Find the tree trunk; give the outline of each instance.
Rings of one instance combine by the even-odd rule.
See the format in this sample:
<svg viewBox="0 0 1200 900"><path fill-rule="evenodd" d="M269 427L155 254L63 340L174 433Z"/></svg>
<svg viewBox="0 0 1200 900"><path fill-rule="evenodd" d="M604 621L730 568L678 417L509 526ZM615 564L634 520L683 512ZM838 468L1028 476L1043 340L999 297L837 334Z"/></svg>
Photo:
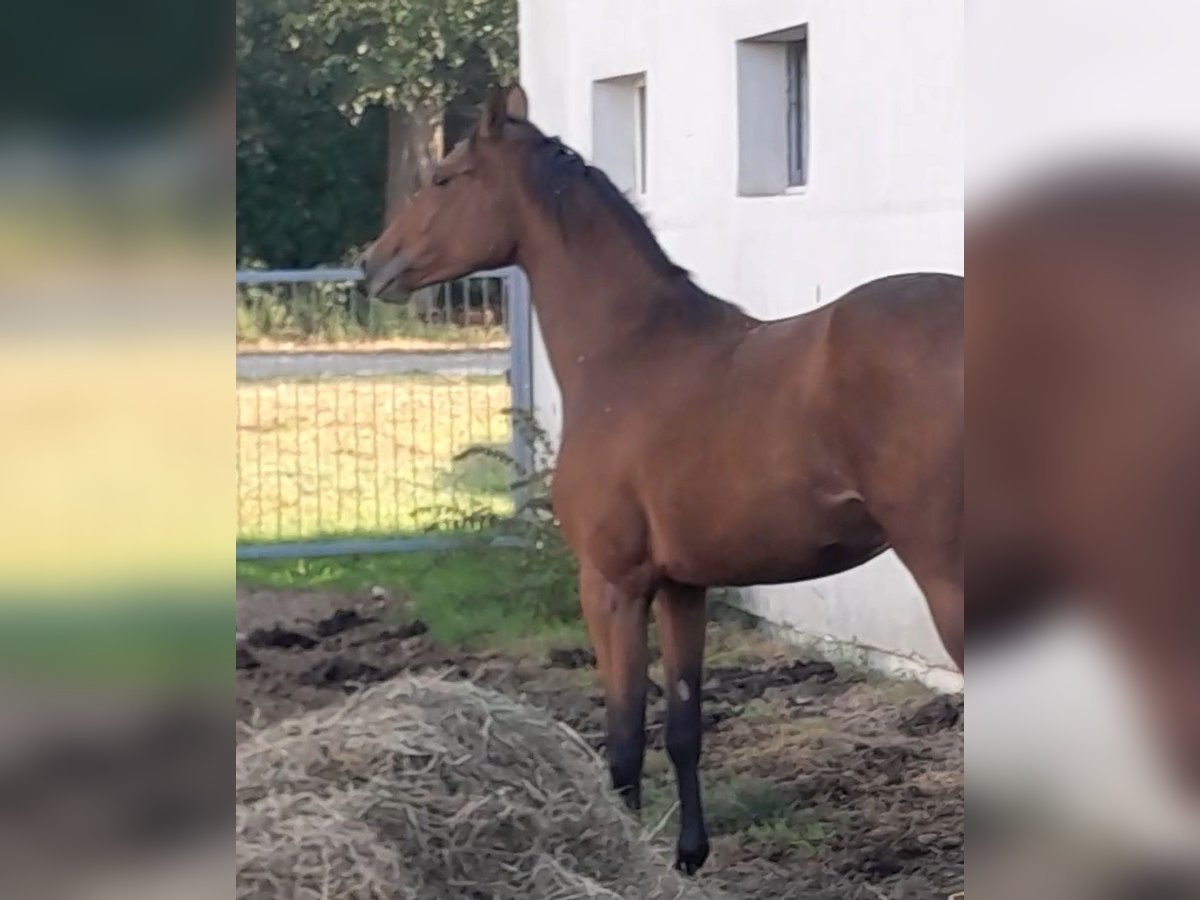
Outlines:
<svg viewBox="0 0 1200 900"><path fill-rule="evenodd" d="M387 175L385 185L385 227L413 194L417 191L434 165L443 156L443 116L427 108L411 113L404 110L388 110ZM412 294L407 301L410 313L425 321L432 320L440 291L437 287L423 289Z"/></svg>
<svg viewBox="0 0 1200 900"><path fill-rule="evenodd" d="M427 109L412 113L402 110L390 110L388 114L388 151L385 205L385 216L389 221L404 203L419 187L431 168L442 157L442 115Z"/></svg>

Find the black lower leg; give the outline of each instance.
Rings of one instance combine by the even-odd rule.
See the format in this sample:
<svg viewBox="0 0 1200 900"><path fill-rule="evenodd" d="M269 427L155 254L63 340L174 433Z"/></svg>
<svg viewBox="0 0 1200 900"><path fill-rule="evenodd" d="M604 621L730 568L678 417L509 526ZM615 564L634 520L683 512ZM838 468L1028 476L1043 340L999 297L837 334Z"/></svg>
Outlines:
<svg viewBox="0 0 1200 900"><path fill-rule="evenodd" d="M641 809L641 786L645 744L645 692L614 705L609 704L606 746L613 787L620 795L629 809L636 811Z"/></svg>
<svg viewBox="0 0 1200 900"><path fill-rule="evenodd" d="M683 673L669 686L666 731L666 747L676 772L680 807L681 829L678 844L677 867L690 875L702 866L709 854L709 844L704 821L698 771L702 739L700 671L697 669Z"/></svg>

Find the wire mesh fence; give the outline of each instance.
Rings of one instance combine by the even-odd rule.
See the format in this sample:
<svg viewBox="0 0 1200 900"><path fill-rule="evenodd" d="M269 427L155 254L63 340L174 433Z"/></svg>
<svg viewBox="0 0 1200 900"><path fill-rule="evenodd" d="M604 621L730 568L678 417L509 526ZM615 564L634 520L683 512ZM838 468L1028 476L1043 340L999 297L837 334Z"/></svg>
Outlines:
<svg viewBox="0 0 1200 900"><path fill-rule="evenodd" d="M237 291L237 459L239 548L263 543L345 539L388 538L456 528L485 514L501 516L511 510L511 470L504 459L522 453L510 410L528 408L528 309L523 277L514 270L483 273L416 295L405 305L382 304L365 296L354 269L311 272L239 272ZM471 447L493 447L493 454L461 454Z"/></svg>

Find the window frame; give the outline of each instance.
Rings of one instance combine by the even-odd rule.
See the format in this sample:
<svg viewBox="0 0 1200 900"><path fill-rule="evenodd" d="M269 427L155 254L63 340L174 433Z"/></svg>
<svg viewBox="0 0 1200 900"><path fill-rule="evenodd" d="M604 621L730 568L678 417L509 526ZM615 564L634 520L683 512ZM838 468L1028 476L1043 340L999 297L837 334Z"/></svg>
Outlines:
<svg viewBox="0 0 1200 900"><path fill-rule="evenodd" d="M594 165L603 170L621 191L631 198L642 198L646 194L649 171L649 115L646 71L592 80L591 158Z"/></svg>
<svg viewBox="0 0 1200 900"><path fill-rule="evenodd" d="M813 179L812 121L811 104L813 62L809 23L805 22L768 33L737 38L735 44L737 131L737 197L762 197L807 194Z"/></svg>
<svg viewBox="0 0 1200 900"><path fill-rule="evenodd" d="M648 173L648 97L645 77L643 74L634 81L635 146L634 193L642 197L647 193Z"/></svg>
<svg viewBox="0 0 1200 900"><path fill-rule="evenodd" d="M808 53L807 33L797 38L786 42L787 93L788 188L802 188L808 185L809 154Z"/></svg>

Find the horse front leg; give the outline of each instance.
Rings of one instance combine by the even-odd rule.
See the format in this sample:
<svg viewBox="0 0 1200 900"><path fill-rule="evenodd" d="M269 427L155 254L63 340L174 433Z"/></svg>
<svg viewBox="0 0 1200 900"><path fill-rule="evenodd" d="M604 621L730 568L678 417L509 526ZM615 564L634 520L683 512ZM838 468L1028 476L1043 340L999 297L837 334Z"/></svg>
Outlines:
<svg viewBox="0 0 1200 900"><path fill-rule="evenodd" d="M666 680L667 714L665 741L668 754L675 768L680 805L681 829L677 844L676 868L690 875L695 873L705 862L709 853L709 843L703 815L699 774L702 732L701 699L706 622L705 590L700 588L670 584L660 587L655 599L655 613Z"/></svg>
<svg viewBox="0 0 1200 900"><path fill-rule="evenodd" d="M647 641L648 599L643 595L631 594L612 585L592 567L581 563L580 589L581 603L605 692L607 725L606 734L606 750L613 786L631 810L639 811L641 807L641 785L645 745L645 712L648 657Z"/></svg>

